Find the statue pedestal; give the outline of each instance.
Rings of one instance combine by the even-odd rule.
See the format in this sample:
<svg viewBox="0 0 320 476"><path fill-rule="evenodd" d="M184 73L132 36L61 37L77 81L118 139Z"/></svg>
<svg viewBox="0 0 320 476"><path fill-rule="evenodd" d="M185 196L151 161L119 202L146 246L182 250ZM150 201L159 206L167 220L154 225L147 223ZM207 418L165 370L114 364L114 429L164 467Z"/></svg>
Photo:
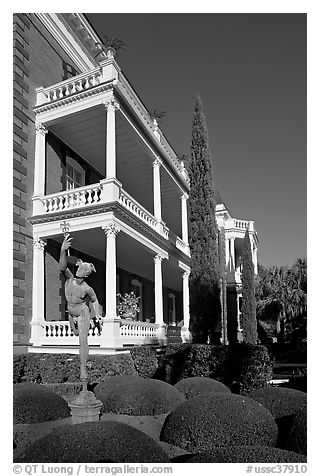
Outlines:
<svg viewBox="0 0 320 476"><path fill-rule="evenodd" d="M71 412L71 423L74 424L88 422L99 421L100 413L101 408L103 404L100 400L97 400L93 392L86 390L82 390L79 394L69 405Z"/></svg>

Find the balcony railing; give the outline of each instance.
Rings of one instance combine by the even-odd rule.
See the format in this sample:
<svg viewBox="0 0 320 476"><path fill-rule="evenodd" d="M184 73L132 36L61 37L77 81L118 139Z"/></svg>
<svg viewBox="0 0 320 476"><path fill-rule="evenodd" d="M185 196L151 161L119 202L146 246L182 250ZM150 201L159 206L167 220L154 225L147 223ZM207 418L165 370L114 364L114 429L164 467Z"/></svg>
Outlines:
<svg viewBox="0 0 320 476"><path fill-rule="evenodd" d="M46 88L37 88L37 102L36 107L44 104L49 104L57 100L63 99L67 98L72 95L89 89L100 84L102 80L102 73L101 68L97 68L92 71L77 75L76 77L70 78L54 85Z"/></svg>
<svg viewBox="0 0 320 476"><path fill-rule="evenodd" d="M116 319L112 324L114 327L115 333L119 335L119 339L117 339L117 345L122 346L136 345L158 343L159 341L158 334L159 324L135 321L131 322L123 319ZM79 345L79 338L73 334L69 321L49 321L44 323L42 327L43 329L42 336L34 344L38 346L62 346ZM88 338L88 344L97 347L103 347L104 338L103 333L103 325L102 327L102 332L100 335L97 328L89 329Z"/></svg>
<svg viewBox="0 0 320 476"><path fill-rule="evenodd" d="M83 207L93 205L100 203L102 196L102 188L100 184L91 185L77 188L78 189L64 191L48 195L47 195L41 200L43 205L43 213L48 213L64 211L73 209L79 207Z"/></svg>
<svg viewBox="0 0 320 476"><path fill-rule="evenodd" d="M153 215L147 210L143 207L130 195L125 191L121 188L120 194L119 201L125 208L136 216L142 221L152 228L157 230L157 221Z"/></svg>

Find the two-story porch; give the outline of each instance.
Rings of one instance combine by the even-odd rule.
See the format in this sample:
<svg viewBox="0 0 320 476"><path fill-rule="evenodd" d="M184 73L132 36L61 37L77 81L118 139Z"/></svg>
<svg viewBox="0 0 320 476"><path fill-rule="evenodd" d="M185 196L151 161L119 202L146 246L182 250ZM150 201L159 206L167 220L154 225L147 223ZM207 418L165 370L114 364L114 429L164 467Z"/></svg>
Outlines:
<svg viewBox="0 0 320 476"><path fill-rule="evenodd" d="M30 351L77 351L77 338L73 335L66 320L63 287L58 267L59 249L64 233L69 232L73 238L69 267L73 267L72 255L94 262L97 272L92 278L92 286L96 291L104 315L101 335L94 328L89 335L90 351L97 353L111 352L127 345L166 343L168 332L175 338L181 335L188 339L189 311L189 294L188 290L189 258L187 215L188 181L186 173L170 146L111 56L94 70L46 88L37 88L37 103L34 109L36 121L33 215L30 220L33 225L34 248L33 261L33 310L31 328ZM141 304L140 320L129 323L119 318L117 311L117 294L132 291L139 295Z"/></svg>

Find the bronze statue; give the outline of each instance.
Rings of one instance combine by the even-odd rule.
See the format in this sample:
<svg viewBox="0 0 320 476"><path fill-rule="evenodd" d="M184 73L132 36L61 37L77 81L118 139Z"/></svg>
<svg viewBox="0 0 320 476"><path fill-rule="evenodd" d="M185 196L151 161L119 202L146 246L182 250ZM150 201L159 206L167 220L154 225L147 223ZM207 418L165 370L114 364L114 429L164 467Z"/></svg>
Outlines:
<svg viewBox="0 0 320 476"><path fill-rule="evenodd" d="M91 300L95 314L96 319L101 320L101 316L99 316L99 305L96 294L90 286L86 283L85 279L96 269L92 263L86 263L79 260L75 263L78 267L75 278L72 272L68 269L66 252L70 248L72 239L67 232L61 247L60 258L60 270L64 275L66 279L65 286L65 294L69 316L69 320L71 328L74 334L79 336L80 373L83 391L87 389L88 378L86 365L89 352L88 339L88 333L90 326L90 311L86 303L87 298Z"/></svg>

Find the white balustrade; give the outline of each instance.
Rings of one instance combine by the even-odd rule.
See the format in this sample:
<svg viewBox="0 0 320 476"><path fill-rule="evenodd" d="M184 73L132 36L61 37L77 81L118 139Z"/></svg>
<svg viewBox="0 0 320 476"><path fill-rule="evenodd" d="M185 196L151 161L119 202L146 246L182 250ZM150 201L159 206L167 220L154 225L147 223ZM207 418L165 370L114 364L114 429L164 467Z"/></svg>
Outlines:
<svg viewBox="0 0 320 476"><path fill-rule="evenodd" d="M39 94L39 98L37 98L37 105L41 105L50 103L54 101L66 98L73 94L90 89L91 88L100 84L102 80L102 73L100 68L97 68L91 71L81 74L56 84L50 87L41 89L41 93Z"/></svg>
<svg viewBox="0 0 320 476"><path fill-rule="evenodd" d="M47 213L63 211L75 208L98 204L102 198L102 187L98 184L96 184L78 188L77 189L64 191L49 195L46 195L42 200L44 207L44 213Z"/></svg>
<svg viewBox="0 0 320 476"><path fill-rule="evenodd" d="M242 220L238 220L236 219L234 220L235 224L235 228L245 230L248 228L250 222L248 221Z"/></svg>
<svg viewBox="0 0 320 476"><path fill-rule="evenodd" d="M152 228L156 230L157 222L154 216L141 205L131 196L122 189L120 193L119 201L124 207Z"/></svg>
<svg viewBox="0 0 320 476"><path fill-rule="evenodd" d="M157 333L158 325L150 323L134 321L128 321L123 318L120 322L120 335L126 343L130 343L130 339L134 340L138 338L150 338L157 339Z"/></svg>

